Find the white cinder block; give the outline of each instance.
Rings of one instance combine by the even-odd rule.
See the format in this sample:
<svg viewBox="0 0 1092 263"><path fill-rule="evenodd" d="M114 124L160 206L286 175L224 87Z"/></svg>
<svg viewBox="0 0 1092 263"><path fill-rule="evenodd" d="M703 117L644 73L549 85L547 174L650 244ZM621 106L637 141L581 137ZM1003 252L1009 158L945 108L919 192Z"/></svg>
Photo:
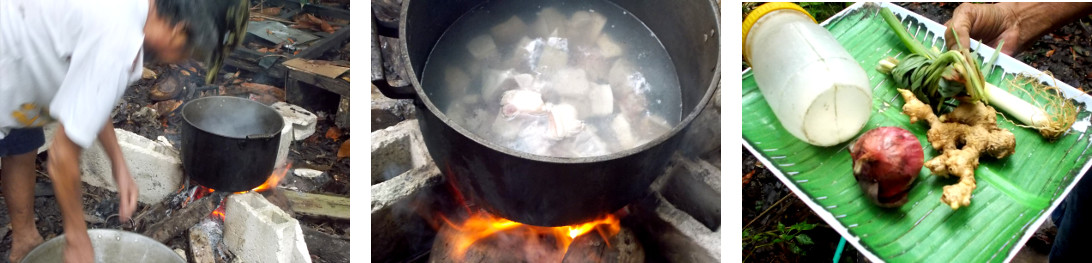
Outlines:
<svg viewBox="0 0 1092 263"><path fill-rule="evenodd" d="M228 197L225 210L224 235L224 241L227 246L237 257L247 262L311 262L302 231L298 221L257 193L251 192L244 194L235 194Z"/></svg>
<svg viewBox="0 0 1092 263"><path fill-rule="evenodd" d="M183 178L180 156L178 152L171 147L122 129L115 129L117 139L131 175L139 190L138 202L149 204L153 204L161 201L175 192L181 185ZM101 142L96 141L92 146L82 152L80 159L81 180L91 185L108 189L115 192L117 191L110 159L102 148ZM47 136L52 136L52 130Z"/></svg>
<svg viewBox="0 0 1092 263"><path fill-rule="evenodd" d="M271 106L280 113L285 119L285 121L292 124L293 130L290 136L293 136L293 140L302 140L307 138L314 134L318 116L299 106L281 102L277 102Z"/></svg>
<svg viewBox="0 0 1092 263"><path fill-rule="evenodd" d="M274 167L282 167L286 164L287 158L291 144L294 140L294 125L290 119L286 117L282 116L284 119L284 126L282 127L281 134L276 161Z"/></svg>

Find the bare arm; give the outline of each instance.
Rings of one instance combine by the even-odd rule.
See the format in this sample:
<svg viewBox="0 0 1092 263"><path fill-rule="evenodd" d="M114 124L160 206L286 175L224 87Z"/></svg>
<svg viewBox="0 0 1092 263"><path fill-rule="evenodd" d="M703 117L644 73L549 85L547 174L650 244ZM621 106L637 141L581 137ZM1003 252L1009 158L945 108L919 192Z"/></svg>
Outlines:
<svg viewBox="0 0 1092 263"><path fill-rule="evenodd" d="M112 123L108 120L107 122L99 133L98 138L111 162L112 169L119 196L119 215L122 222L128 221L136 207L138 191L132 178L126 161L121 151Z"/></svg>
<svg viewBox="0 0 1092 263"><path fill-rule="evenodd" d="M61 210L67 246L65 250L66 261L80 260L92 254L82 207L82 188L78 166L78 157L83 149L69 139L65 131L65 127L61 123L55 132L53 141L49 148L49 155L48 172L52 178L56 198Z"/></svg>
<svg viewBox="0 0 1092 263"><path fill-rule="evenodd" d="M127 170L127 166L117 140L113 125L109 120L107 122L99 133L98 138L103 147L104 150L111 161L111 164L114 169L122 168ZM116 181L118 178L114 177Z"/></svg>

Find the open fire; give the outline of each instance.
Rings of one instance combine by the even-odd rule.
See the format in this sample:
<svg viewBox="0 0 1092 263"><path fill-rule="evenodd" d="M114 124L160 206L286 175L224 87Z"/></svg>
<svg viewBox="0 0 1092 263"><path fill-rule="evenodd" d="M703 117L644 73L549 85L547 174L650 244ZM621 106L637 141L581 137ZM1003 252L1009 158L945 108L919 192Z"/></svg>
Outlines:
<svg viewBox="0 0 1092 263"><path fill-rule="evenodd" d="M460 222L456 222L442 213L434 213L440 221L432 221L433 227L442 232L437 238L437 242L442 241L446 246L439 250L447 258L456 262L475 261L467 258L476 258L480 255L468 255L468 251L481 250L497 250L509 254L522 252L524 261L544 261L561 262L566 256L574 242L582 236L594 231L608 247L612 247L610 240L622 231L620 219L628 214L628 210L623 208L613 213L607 213L595 220L583 223L566 226L548 227L523 224L490 213L484 210L473 208L450 180L448 186L453 191L455 201L468 215ZM498 260L506 261L509 259L487 258L485 262ZM520 250L522 251L510 251L510 249ZM472 254L482 254L476 251Z"/></svg>
<svg viewBox="0 0 1092 263"><path fill-rule="evenodd" d="M473 214L461 223L453 223L446 217L440 217L449 228L455 232L448 236L450 244L454 244L453 257L457 259L463 258L469 248L479 241L501 233L527 240L543 239L554 241L559 255L563 255L567 252L569 247L576 238L595 230L602 239L606 241L619 232L621 228L617 215L609 214L600 219L577 225L554 227L545 227L528 225L516 222L484 212L478 212Z"/></svg>
<svg viewBox="0 0 1092 263"><path fill-rule="evenodd" d="M286 175L291 168L291 163L289 163L283 167L274 170L268 179L262 184L248 191L236 192L233 194L239 194L251 191L258 192L264 192L269 190L275 188ZM198 200L215 192L216 190L199 185L193 189L192 193L182 204L183 208L192 201ZM225 209L224 203L228 199L224 197L208 217L214 218L222 222L225 217L224 213Z"/></svg>

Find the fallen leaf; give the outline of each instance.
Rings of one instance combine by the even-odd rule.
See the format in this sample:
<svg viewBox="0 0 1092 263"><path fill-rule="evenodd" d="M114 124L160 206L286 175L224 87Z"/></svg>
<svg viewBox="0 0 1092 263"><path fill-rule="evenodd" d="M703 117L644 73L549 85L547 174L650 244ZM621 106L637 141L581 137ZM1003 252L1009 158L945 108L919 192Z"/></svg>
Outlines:
<svg viewBox="0 0 1092 263"><path fill-rule="evenodd" d="M257 51L257 52L262 53L267 53L269 52L268 48L259 48Z"/></svg>
<svg viewBox="0 0 1092 263"><path fill-rule="evenodd" d="M1046 58L1047 57L1051 57L1055 52L1055 50L1053 49L1050 50L1045 53Z"/></svg>
<svg viewBox="0 0 1092 263"><path fill-rule="evenodd" d="M267 94L272 96L279 100L283 101L285 98L285 91L281 88L268 85L261 84L255 83L245 82L240 84L245 92L261 94Z"/></svg>
<svg viewBox="0 0 1092 263"><path fill-rule="evenodd" d="M743 178L743 185L746 186L751 180L755 172L755 170L753 170L744 175Z"/></svg>
<svg viewBox="0 0 1092 263"><path fill-rule="evenodd" d="M323 32L332 33L334 33L335 29L334 31L333 27L324 21L320 24L320 28L321 28Z"/></svg>
<svg viewBox="0 0 1092 263"><path fill-rule="evenodd" d="M336 141L340 138L342 134L340 129L335 126L333 126L328 129L325 135L326 137L335 141Z"/></svg>
<svg viewBox="0 0 1092 263"><path fill-rule="evenodd" d="M298 55L300 52L300 50L296 50L293 54L294 55Z"/></svg>
<svg viewBox="0 0 1092 263"><path fill-rule="evenodd" d="M192 74L188 72L190 71L182 70L181 73L186 76L190 76Z"/></svg>
<svg viewBox="0 0 1092 263"><path fill-rule="evenodd" d="M338 151L337 155L338 159L347 158L350 156L349 144L350 140L348 139L342 143Z"/></svg>
<svg viewBox="0 0 1092 263"><path fill-rule="evenodd" d="M267 29L266 33L269 35L273 35L272 31L268 29Z"/></svg>
<svg viewBox="0 0 1092 263"><path fill-rule="evenodd" d="M192 66L191 66L187 68L189 69L188 70L192 72L198 72L196 68Z"/></svg>
<svg viewBox="0 0 1092 263"><path fill-rule="evenodd" d="M165 100L167 101L162 101L154 104L153 107L155 109L163 116L169 115L168 113L172 112L180 106L182 105L182 102L178 100Z"/></svg>

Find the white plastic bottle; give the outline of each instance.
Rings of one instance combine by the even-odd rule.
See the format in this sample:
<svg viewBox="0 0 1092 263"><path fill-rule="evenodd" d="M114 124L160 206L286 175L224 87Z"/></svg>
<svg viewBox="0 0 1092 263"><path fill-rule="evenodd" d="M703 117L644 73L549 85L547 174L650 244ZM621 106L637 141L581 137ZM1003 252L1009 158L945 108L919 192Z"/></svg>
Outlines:
<svg viewBox="0 0 1092 263"><path fill-rule="evenodd" d="M800 140L819 146L830 146L845 142L855 137L871 116L872 94L867 75L862 68L825 28L819 26L805 10L792 3L769 3L756 8L744 21L743 54L752 67L753 74L760 90L783 127Z"/></svg>

